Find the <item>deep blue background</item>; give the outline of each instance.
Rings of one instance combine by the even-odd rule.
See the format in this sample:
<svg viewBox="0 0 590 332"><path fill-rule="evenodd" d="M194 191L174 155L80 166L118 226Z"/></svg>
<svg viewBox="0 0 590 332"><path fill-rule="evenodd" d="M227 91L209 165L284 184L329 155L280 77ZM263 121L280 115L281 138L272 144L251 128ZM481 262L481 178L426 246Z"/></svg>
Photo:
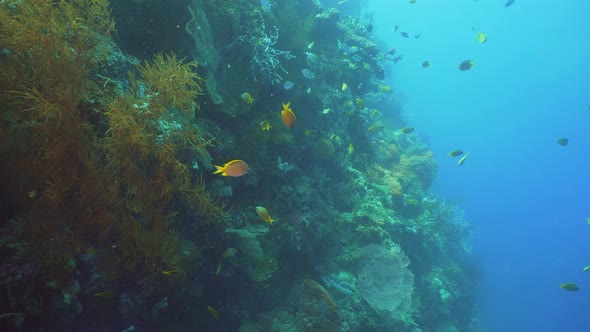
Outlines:
<svg viewBox="0 0 590 332"><path fill-rule="evenodd" d="M386 45L404 54L404 59L390 68L390 83L404 102L405 117L420 135L427 137L438 159L439 171L433 190L443 198L460 201L475 229L474 255L482 273L477 296L479 316L484 331L590 331L590 272L582 272L583 267L590 265L590 225L585 221L590 215L590 40L590 1L517 0L507 9L503 0L417 0L414 5L405 0L371 0L362 17L373 22L376 36ZM446 153L458 148L471 153L464 165L457 166L457 159L449 158ZM472 71L460 72L457 65L468 58L477 62ZM582 289L578 292L565 292L558 285L565 282L576 282ZM488 43L479 44L474 37L478 31L488 34ZM564 148L554 141L561 136L569 137L571 143ZM422 35L419 39L400 37L400 30ZM432 67L424 70L420 64L425 60L431 61ZM399 25L398 32L391 32L394 25Z"/></svg>

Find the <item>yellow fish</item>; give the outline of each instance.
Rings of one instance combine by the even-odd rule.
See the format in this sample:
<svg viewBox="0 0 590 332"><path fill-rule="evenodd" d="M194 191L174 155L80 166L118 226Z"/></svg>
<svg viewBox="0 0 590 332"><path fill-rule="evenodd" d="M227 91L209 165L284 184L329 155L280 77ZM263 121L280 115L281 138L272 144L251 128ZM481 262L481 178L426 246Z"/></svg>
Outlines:
<svg viewBox="0 0 590 332"><path fill-rule="evenodd" d="M316 130L306 130L305 133L306 136L314 136L316 134Z"/></svg>
<svg viewBox="0 0 590 332"><path fill-rule="evenodd" d="M223 165L225 166L220 166L214 165L217 170L212 174L217 174L221 173L222 176L240 177L245 174L249 171L249 167L244 161L240 160L233 160Z"/></svg>
<svg viewBox="0 0 590 332"><path fill-rule="evenodd" d="M371 116L374 117L380 114L380 112L376 109L375 109L371 112Z"/></svg>
<svg viewBox="0 0 590 332"><path fill-rule="evenodd" d="M264 131L270 131L271 126L269 122L265 120L260 123L260 128Z"/></svg>
<svg viewBox="0 0 590 332"><path fill-rule="evenodd" d="M171 275L179 273L179 270L164 270L163 269L162 274L168 276L166 275Z"/></svg>
<svg viewBox="0 0 590 332"><path fill-rule="evenodd" d="M271 217L267 210L264 207L258 206L255 208L258 215L262 220L270 224L272 224L274 221Z"/></svg>
<svg viewBox="0 0 590 332"><path fill-rule="evenodd" d="M342 87L341 89L343 92L347 90L348 86L346 83L342 83Z"/></svg>
<svg viewBox="0 0 590 332"><path fill-rule="evenodd" d="M220 312L211 306L209 305L207 308L213 318L217 320L220 320Z"/></svg>
<svg viewBox="0 0 590 332"><path fill-rule="evenodd" d="M357 98L355 102L356 105L359 109L363 109L364 107L364 103L362 99L361 98Z"/></svg>
<svg viewBox="0 0 590 332"><path fill-rule="evenodd" d="M377 124L370 126L368 129L369 131L374 132L378 132L384 129L384 126L382 125Z"/></svg>
<svg viewBox="0 0 590 332"><path fill-rule="evenodd" d="M234 248L229 247L231 248L226 249L223 254L223 258L234 257L237 252L238 251Z"/></svg>
<svg viewBox="0 0 590 332"><path fill-rule="evenodd" d="M240 95L240 96L244 102L249 103L247 104L252 104L254 100L253 97L247 92L245 92Z"/></svg>
<svg viewBox="0 0 590 332"><path fill-rule="evenodd" d="M481 33L481 32L477 34L476 35L476 39L478 42L483 44L484 43L487 41L487 35L485 33Z"/></svg>
<svg viewBox="0 0 590 332"><path fill-rule="evenodd" d="M381 91L385 93L390 93L392 92L392 88L390 86L386 85L381 85L383 86L380 86Z"/></svg>
<svg viewBox="0 0 590 332"><path fill-rule="evenodd" d="M350 156L353 152L354 154L354 151L355 149L353 144L351 142L348 147L348 153Z"/></svg>

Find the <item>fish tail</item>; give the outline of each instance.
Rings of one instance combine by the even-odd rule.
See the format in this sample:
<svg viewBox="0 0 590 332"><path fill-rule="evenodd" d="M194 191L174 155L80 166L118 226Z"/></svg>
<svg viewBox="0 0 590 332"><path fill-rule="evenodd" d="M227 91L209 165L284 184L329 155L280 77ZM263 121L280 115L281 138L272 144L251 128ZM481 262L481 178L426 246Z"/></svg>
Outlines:
<svg viewBox="0 0 590 332"><path fill-rule="evenodd" d="M216 165L212 165L216 168L216 170L213 174L223 173L224 171L224 167Z"/></svg>

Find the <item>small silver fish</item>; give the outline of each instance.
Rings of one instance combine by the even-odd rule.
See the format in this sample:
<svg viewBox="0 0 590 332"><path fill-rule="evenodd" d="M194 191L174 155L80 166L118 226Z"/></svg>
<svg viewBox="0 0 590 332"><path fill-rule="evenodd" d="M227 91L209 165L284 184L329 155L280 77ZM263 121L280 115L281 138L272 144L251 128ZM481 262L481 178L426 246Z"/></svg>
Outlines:
<svg viewBox="0 0 590 332"><path fill-rule="evenodd" d="M464 163L466 159L469 154L469 152L467 153L458 161L458 165L460 166L464 164L462 163Z"/></svg>
<svg viewBox="0 0 590 332"><path fill-rule="evenodd" d="M305 53L307 57L307 61L308 65L312 66L317 65L321 65L321 59L317 54L310 52L305 52Z"/></svg>

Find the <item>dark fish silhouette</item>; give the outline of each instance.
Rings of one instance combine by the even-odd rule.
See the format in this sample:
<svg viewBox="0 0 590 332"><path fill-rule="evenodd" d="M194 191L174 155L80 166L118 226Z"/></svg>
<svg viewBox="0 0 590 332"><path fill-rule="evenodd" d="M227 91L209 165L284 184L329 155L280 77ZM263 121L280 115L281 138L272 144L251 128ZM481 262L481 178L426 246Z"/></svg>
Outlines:
<svg viewBox="0 0 590 332"><path fill-rule="evenodd" d="M564 283L560 285L561 288L568 291L578 291L579 289L579 288L576 284L572 283Z"/></svg>
<svg viewBox="0 0 590 332"><path fill-rule="evenodd" d="M464 60L459 66L459 70L464 71L470 70L475 65L474 61L470 60Z"/></svg>
<svg viewBox="0 0 590 332"><path fill-rule="evenodd" d="M403 133L406 134L413 133L415 129L412 127L405 127L400 130L402 134Z"/></svg>
<svg viewBox="0 0 590 332"><path fill-rule="evenodd" d="M560 137L562 138L558 138L556 141L559 145L564 146L564 147L568 145L569 141L569 139L564 137Z"/></svg>
<svg viewBox="0 0 590 332"><path fill-rule="evenodd" d="M505 7L509 7L516 1L514 0L509 0L505 3Z"/></svg>
<svg viewBox="0 0 590 332"><path fill-rule="evenodd" d="M401 32L401 36L405 38L408 38L409 36L410 35L406 32Z"/></svg>
<svg viewBox="0 0 590 332"><path fill-rule="evenodd" d="M463 152L462 150L454 150L452 151L447 155L451 157L457 157L464 153Z"/></svg>

